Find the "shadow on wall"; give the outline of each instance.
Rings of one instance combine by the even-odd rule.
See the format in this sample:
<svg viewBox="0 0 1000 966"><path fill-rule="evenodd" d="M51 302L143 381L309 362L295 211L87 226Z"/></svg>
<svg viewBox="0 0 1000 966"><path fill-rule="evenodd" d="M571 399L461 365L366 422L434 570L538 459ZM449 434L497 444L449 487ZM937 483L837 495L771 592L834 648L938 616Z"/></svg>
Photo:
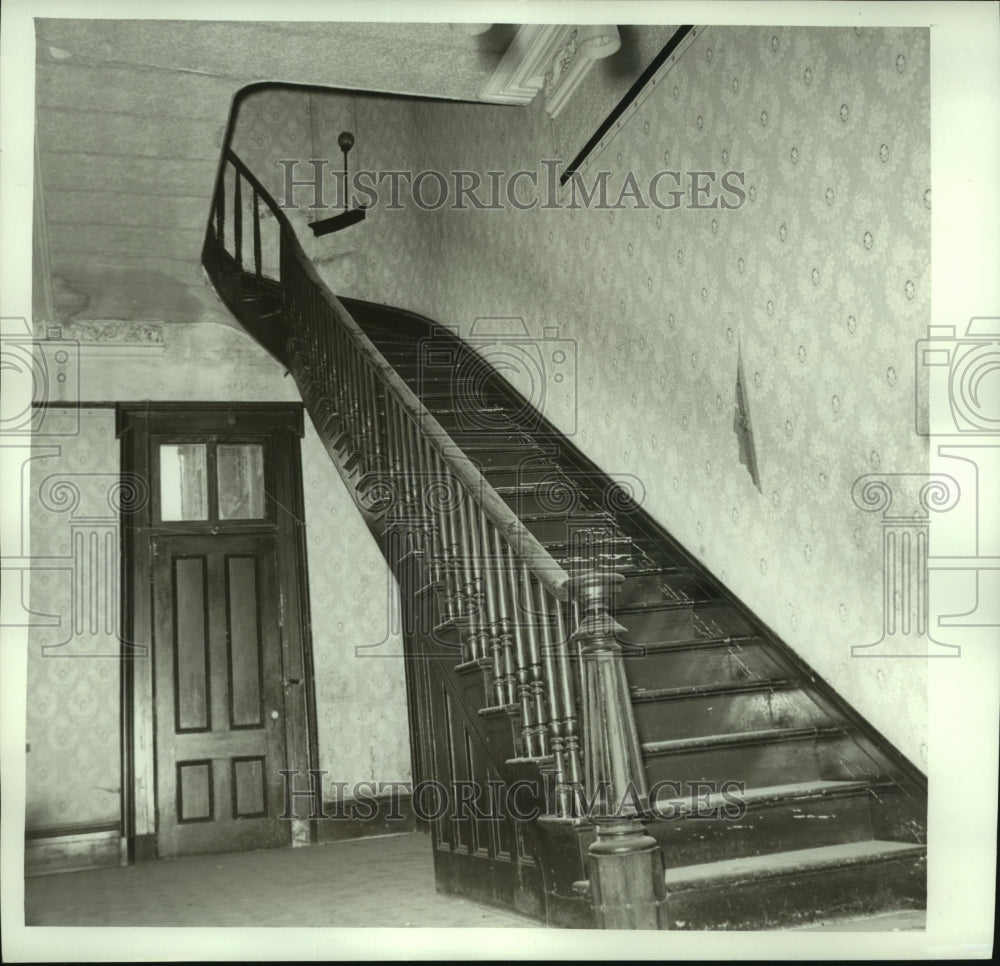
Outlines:
<svg viewBox="0 0 1000 966"><path fill-rule="evenodd" d="M151 320L169 322L222 322L234 326L238 325L216 296L214 290L204 279L199 259L194 259L189 263L180 262L181 268L176 276L150 269L104 270L89 269L78 278L66 273L53 277L53 300L56 317L61 323L85 314L86 318L104 320ZM203 284L199 287L194 283L196 279Z"/></svg>

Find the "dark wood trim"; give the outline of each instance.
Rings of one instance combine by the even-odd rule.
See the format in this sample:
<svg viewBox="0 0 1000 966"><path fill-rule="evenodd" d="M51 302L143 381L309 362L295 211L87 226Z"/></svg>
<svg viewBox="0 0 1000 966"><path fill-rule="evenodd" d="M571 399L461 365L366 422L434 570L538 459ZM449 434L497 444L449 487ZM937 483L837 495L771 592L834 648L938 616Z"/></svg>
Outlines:
<svg viewBox="0 0 1000 966"><path fill-rule="evenodd" d="M127 860L129 864L152 861L156 860L156 834L135 835L127 840L128 845Z"/></svg>
<svg viewBox="0 0 1000 966"><path fill-rule="evenodd" d="M277 428L293 428L300 439L304 433L304 409L301 403L228 402L170 401L163 402L137 401L113 403L116 410L116 433L121 438L129 420L141 415L151 420L150 429L151 433L184 435L197 432L216 432L222 435L237 435L241 432L250 432L259 436L262 427ZM249 424L244 421L239 428L221 420L221 416L229 413L251 415L254 419ZM165 420L175 420L178 414L186 414L187 420L184 430L179 432L175 423Z"/></svg>
<svg viewBox="0 0 1000 966"><path fill-rule="evenodd" d="M118 400L31 402L32 409L42 411L46 410L115 409L119 414L125 411L171 414L196 409L211 413L226 412L232 410L240 410L248 412L258 412L262 415L270 412L283 421L290 417L297 427L297 432L300 437L304 434L304 419L302 405L298 403L246 402L232 403L213 401L197 402L172 401L152 402L141 401L125 402ZM117 423L116 432L121 435L121 426Z"/></svg>
<svg viewBox="0 0 1000 966"><path fill-rule="evenodd" d="M303 686L305 693L305 742L307 750L308 768L318 768L319 756L318 725L315 689L315 672L309 580L303 475L301 469L301 438L304 432L303 407L299 405L299 420L295 437L289 440L293 455L296 471L290 474L288 482L289 501L287 509L293 522L294 534L294 565L300 578L297 582L297 596L289 613L297 619L295 633L301 637ZM317 829L313 822L310 827L310 841L317 842Z"/></svg>
<svg viewBox="0 0 1000 966"><path fill-rule="evenodd" d="M642 92L648 83L676 49L683 39L694 29L693 25L686 25L678 28L668 41L618 103L610 112L581 150L569 164L559 178L560 186L565 185L607 133L611 130Z"/></svg>
<svg viewBox="0 0 1000 966"><path fill-rule="evenodd" d="M402 587L413 587L423 568L423 553L415 553L402 558L394 569L397 579L403 634L404 668L407 699L407 719L413 786L418 788L421 783L435 777L429 740L431 689L427 655L422 651L415 629L419 626L418 617L429 605L419 592L404 595ZM416 815L416 825L422 832L432 832L432 823L423 815Z"/></svg>
<svg viewBox="0 0 1000 966"><path fill-rule="evenodd" d="M69 410L112 408L117 408L119 404L117 401L111 401L103 400L101 401L66 401L44 402L33 401L31 405L32 409L38 411L58 410L62 409Z"/></svg>
<svg viewBox="0 0 1000 966"><path fill-rule="evenodd" d="M75 823L63 825L34 828L25 830L25 840L47 839L60 837L112 832L118 832L121 828L120 822L86 823Z"/></svg>
<svg viewBox="0 0 1000 966"><path fill-rule="evenodd" d="M224 523L226 533L276 532L279 605L282 618L282 664L286 696L285 767L305 771L317 768L318 754L302 479L300 438L305 434L302 403L145 402L116 403L116 434L121 442L121 471L146 480L151 497L154 489L152 449L154 439L175 436L214 436L220 441L249 435L266 439L270 460L268 487L272 492L273 513L268 520ZM152 564L149 539L157 533L212 532L202 522L158 524L153 515L153 499L145 499L121 512L122 580L122 635L123 647L121 755L122 767L122 827L130 863L155 857L156 824L153 687L149 644L152 639ZM305 826L309 840L316 839L315 827Z"/></svg>
<svg viewBox="0 0 1000 966"><path fill-rule="evenodd" d="M117 823L109 827L79 825L33 830L25 834L24 873L26 877L31 877L97 868L117 867L121 865L123 840Z"/></svg>
<svg viewBox="0 0 1000 966"><path fill-rule="evenodd" d="M412 832L417 829L419 824L412 806L411 794L400 793L394 796L373 796L364 800L348 799L338 802L324 801L323 810L324 818L314 820L317 828L316 842L322 844L356 838ZM366 815L374 807L375 815Z"/></svg>

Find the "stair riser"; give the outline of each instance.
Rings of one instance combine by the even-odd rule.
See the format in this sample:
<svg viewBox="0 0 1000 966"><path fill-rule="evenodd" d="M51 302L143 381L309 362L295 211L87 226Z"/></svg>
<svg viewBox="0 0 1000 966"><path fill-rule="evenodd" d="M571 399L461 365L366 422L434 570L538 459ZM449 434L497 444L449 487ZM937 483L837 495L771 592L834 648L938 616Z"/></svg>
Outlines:
<svg viewBox="0 0 1000 966"><path fill-rule="evenodd" d="M517 429L504 412L484 408L472 413L460 410L437 411L433 416L448 434L454 436L471 432L488 435L496 434L509 435Z"/></svg>
<svg viewBox="0 0 1000 966"><path fill-rule="evenodd" d="M727 644L723 642L713 647L657 651L651 652L643 659L625 662L626 675L630 683L651 691L659 689L714 684L725 684L779 677L779 667L763 643Z"/></svg>
<svg viewBox="0 0 1000 966"><path fill-rule="evenodd" d="M575 574L592 570L595 563L595 558L571 552L571 549L560 543L551 543L541 540L542 544L559 565L570 574ZM621 571L634 565L630 544L626 544L613 552L605 552L596 556L596 563L604 569Z"/></svg>
<svg viewBox="0 0 1000 966"><path fill-rule="evenodd" d="M912 797L897 786L873 789L871 807L874 835L878 839L920 843L926 843L927 813L926 799Z"/></svg>
<svg viewBox="0 0 1000 966"><path fill-rule="evenodd" d="M728 781L743 782L747 788L786 784L803 781L846 779L879 778L880 772L872 766L865 772L863 761L856 761L858 754L855 744L846 735L813 739L778 741L752 745L731 745L663 755L650 755L646 757L647 782L651 785L664 780L687 782L695 780L713 781L720 785ZM858 774L851 775L843 774L847 763Z"/></svg>
<svg viewBox="0 0 1000 966"><path fill-rule="evenodd" d="M555 466L530 457L526 459L522 458L509 466L491 467L486 473L491 485L497 488L530 485L542 482L549 482L556 478L559 472ZM505 500L513 495L504 493Z"/></svg>
<svg viewBox="0 0 1000 966"><path fill-rule="evenodd" d="M687 818L672 820L654 820L646 823L646 829L662 846L666 868L671 868L783 851L870 840L873 836L867 793L863 790L848 796L825 796L804 800L781 801L749 808L741 817L729 817ZM688 800L697 801L698 789L688 790ZM739 792L733 790L732 797L739 799Z"/></svg>
<svg viewBox="0 0 1000 966"><path fill-rule="evenodd" d="M449 431L454 440L460 447L473 446L494 445L505 450L515 449L530 450L534 447L534 443L527 439L525 434L521 432L498 430L487 428L468 428L456 427L453 432ZM477 454L471 454L474 460Z"/></svg>
<svg viewBox="0 0 1000 966"><path fill-rule="evenodd" d="M579 493L573 494L568 493L560 486L556 489L551 485L552 479L551 475L543 478L541 487L524 487L515 492L504 492L500 495L517 516L551 513L560 513L569 514L581 512L600 512L602 508L583 498ZM491 478L490 482L495 484Z"/></svg>
<svg viewBox="0 0 1000 966"><path fill-rule="evenodd" d="M429 364L423 365L406 359L398 363L392 359L387 359L394 364L395 371L419 394L429 393L472 403L498 398L508 387L504 378L468 369L460 372L454 367Z"/></svg>
<svg viewBox="0 0 1000 966"><path fill-rule="evenodd" d="M772 728L801 728L831 725L829 718L800 692L795 690L772 691L728 694L715 694L637 702L634 706L636 724L641 742L672 740L710 735L735 734Z"/></svg>
<svg viewBox="0 0 1000 966"><path fill-rule="evenodd" d="M883 911L923 907L926 901L926 864L923 858L901 858L892 860L758 880L669 893L664 906L661 928L694 930L705 929L770 929L800 925L828 917L857 914L872 915Z"/></svg>
<svg viewBox="0 0 1000 966"><path fill-rule="evenodd" d="M663 607L639 612L618 612L615 619L627 630L618 637L625 643L637 644L670 641L690 640L696 637L693 606L689 604L676 605L666 602Z"/></svg>
<svg viewBox="0 0 1000 966"><path fill-rule="evenodd" d="M464 454L488 475L496 467L503 467L506 471L513 467L520 468L523 464L535 462L545 457L545 453L540 447L532 445L519 439L502 446L499 441L493 441L486 447L467 446Z"/></svg>
<svg viewBox="0 0 1000 966"><path fill-rule="evenodd" d="M700 579L696 575L683 571L666 571L661 574L632 577L627 579L615 595L615 607L625 607L633 604L650 603L662 600L685 599L704 599L712 597L712 590L708 582Z"/></svg>
<svg viewBox="0 0 1000 966"><path fill-rule="evenodd" d="M699 621L706 626L711 636L741 635L754 633L756 629L737 609L734 605L720 601L716 603L699 604L696 610Z"/></svg>
<svg viewBox="0 0 1000 966"><path fill-rule="evenodd" d="M570 544L579 543L580 547L606 543L612 546L620 545L623 541L609 533L607 525L600 517L589 519L585 516L563 516L553 515L545 518L521 518L524 525L542 544Z"/></svg>

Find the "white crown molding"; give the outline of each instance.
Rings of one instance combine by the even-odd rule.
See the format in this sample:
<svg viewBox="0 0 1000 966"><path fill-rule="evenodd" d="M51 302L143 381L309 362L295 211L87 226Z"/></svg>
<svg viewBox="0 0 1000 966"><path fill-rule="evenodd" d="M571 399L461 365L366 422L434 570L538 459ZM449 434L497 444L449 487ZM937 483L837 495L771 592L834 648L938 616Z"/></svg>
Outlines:
<svg viewBox="0 0 1000 966"><path fill-rule="evenodd" d="M488 102L521 105L529 105L540 91L544 91L546 112L552 117L557 116L596 61L619 50L621 39L614 25L551 25L525 24L520 27L497 67L482 89L480 97Z"/></svg>

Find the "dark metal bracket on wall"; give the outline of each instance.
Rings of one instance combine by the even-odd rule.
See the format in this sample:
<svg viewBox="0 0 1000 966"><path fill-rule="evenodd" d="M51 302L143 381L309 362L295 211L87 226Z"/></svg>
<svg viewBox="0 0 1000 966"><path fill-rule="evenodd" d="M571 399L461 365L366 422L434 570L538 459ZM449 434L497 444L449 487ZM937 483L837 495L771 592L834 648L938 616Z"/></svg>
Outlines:
<svg viewBox="0 0 1000 966"><path fill-rule="evenodd" d="M348 189L349 185L348 170L348 155L355 142L352 132L344 131L338 136L338 144L344 156L344 169L343 176L344 180L343 193L344 211L335 216L311 223L310 226L315 236L321 236L345 229L365 219L367 209L362 206L348 210Z"/></svg>
<svg viewBox="0 0 1000 966"><path fill-rule="evenodd" d="M694 29L694 25L685 25L678 28L659 52L614 108L610 112L581 150L572 160L560 176L559 180L560 186L565 185L584 163L589 155L621 118L641 93L647 84L667 61L687 35Z"/></svg>

